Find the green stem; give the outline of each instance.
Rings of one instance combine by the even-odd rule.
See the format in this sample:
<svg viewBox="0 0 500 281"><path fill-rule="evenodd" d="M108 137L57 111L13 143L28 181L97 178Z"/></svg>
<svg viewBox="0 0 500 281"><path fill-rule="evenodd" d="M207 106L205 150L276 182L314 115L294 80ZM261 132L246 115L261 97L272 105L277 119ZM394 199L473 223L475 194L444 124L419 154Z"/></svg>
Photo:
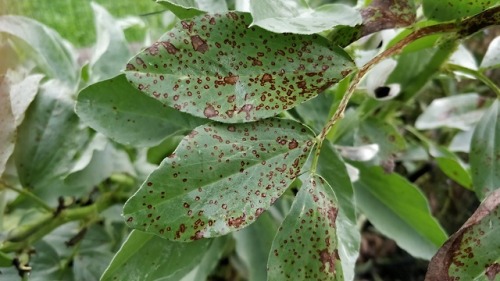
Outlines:
<svg viewBox="0 0 500 281"><path fill-rule="evenodd" d="M409 44L421 38L431 35L442 33L456 32L459 37L464 37L474 33L483 28L500 23L500 5L473 16L457 22L439 24L423 27L415 31L378 55L362 66L354 77L350 86L347 92L343 97L336 111L332 117L327 123L318 137L317 135L317 142L316 149L312 164L312 171L315 172L316 170L322 144L329 132L338 121L343 118L347 105L355 90L364 76L376 65L383 60L399 53Z"/></svg>
<svg viewBox="0 0 500 281"><path fill-rule="evenodd" d="M482 82L486 85L500 98L500 88L481 72L462 66L454 64L447 64L446 68L452 71L459 71L472 76L476 78Z"/></svg>
<svg viewBox="0 0 500 281"><path fill-rule="evenodd" d="M2 181L0 181L0 189L8 189L16 192L27 197L28 197L38 204L40 207L49 212L53 212L55 210L49 206L41 199L37 196L25 189L20 189L12 186Z"/></svg>

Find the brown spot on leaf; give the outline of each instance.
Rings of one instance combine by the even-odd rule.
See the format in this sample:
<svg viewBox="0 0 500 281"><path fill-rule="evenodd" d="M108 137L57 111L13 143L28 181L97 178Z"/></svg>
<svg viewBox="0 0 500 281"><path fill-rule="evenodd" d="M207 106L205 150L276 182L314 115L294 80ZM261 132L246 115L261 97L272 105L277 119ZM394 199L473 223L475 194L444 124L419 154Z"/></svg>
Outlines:
<svg viewBox="0 0 500 281"><path fill-rule="evenodd" d="M298 142L294 139L292 139L288 144L289 149L294 149L298 147Z"/></svg>
<svg viewBox="0 0 500 281"><path fill-rule="evenodd" d="M495 280L496 276L499 275L500 271L500 264L496 262L492 264L486 269L485 275L488 277L488 280L491 281Z"/></svg>
<svg viewBox="0 0 500 281"><path fill-rule="evenodd" d="M161 43L165 49L166 49L169 54L173 54L177 53L178 49L172 44L171 43L166 41L162 41Z"/></svg>
<svg viewBox="0 0 500 281"><path fill-rule="evenodd" d="M239 228L244 222L245 224L246 215L244 214L236 218L230 218L228 221L228 226L233 226L231 227Z"/></svg>
<svg viewBox="0 0 500 281"><path fill-rule="evenodd" d="M261 83L265 83L267 82L272 83L273 81L272 75L267 73L266 73L262 76L261 81Z"/></svg>
<svg viewBox="0 0 500 281"><path fill-rule="evenodd" d="M224 82L231 85L235 85L238 80L239 80L239 76L236 76L230 75L225 77L224 78Z"/></svg>
<svg viewBox="0 0 500 281"><path fill-rule="evenodd" d="M204 53L208 50L208 46L205 40L203 40L200 36L196 35L189 37L191 38L191 42L194 50L199 52Z"/></svg>
<svg viewBox="0 0 500 281"><path fill-rule="evenodd" d="M207 118L211 118L219 115L218 111L210 104L207 104L207 106L204 110L204 114Z"/></svg>
<svg viewBox="0 0 500 281"><path fill-rule="evenodd" d="M335 268L335 262L337 257L338 259L338 254L336 249L334 253L330 253L329 254L328 249L324 249L320 251L319 250L319 255L321 263L322 263L320 270L324 272L327 271L331 273L335 273L336 269Z"/></svg>

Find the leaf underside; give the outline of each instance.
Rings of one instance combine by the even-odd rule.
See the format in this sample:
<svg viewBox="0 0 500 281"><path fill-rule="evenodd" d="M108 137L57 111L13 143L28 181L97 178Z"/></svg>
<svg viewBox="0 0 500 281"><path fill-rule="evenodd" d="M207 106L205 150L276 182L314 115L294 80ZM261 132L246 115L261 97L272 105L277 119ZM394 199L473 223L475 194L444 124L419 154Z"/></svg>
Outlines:
<svg viewBox="0 0 500 281"><path fill-rule="evenodd" d="M235 123L248 122L273 116L314 97L349 74L356 68L350 57L340 48L332 47L325 39L315 35L275 34L256 26L248 28L251 21L250 14L229 12L224 14L209 14L182 21L170 32L166 33L161 39L129 61L126 72L128 80L139 90L169 106L184 112L197 116L227 123Z"/></svg>
<svg viewBox="0 0 500 281"><path fill-rule="evenodd" d="M124 216L131 227L158 235L171 240L189 241L207 237L219 236L244 227L251 223L279 197L298 175L314 143L312 133L301 124L290 120L274 119L267 119L252 123L231 125L218 123L211 123L198 127L182 140L175 152L161 163L160 167L152 173L136 194L131 197L124 207Z"/></svg>

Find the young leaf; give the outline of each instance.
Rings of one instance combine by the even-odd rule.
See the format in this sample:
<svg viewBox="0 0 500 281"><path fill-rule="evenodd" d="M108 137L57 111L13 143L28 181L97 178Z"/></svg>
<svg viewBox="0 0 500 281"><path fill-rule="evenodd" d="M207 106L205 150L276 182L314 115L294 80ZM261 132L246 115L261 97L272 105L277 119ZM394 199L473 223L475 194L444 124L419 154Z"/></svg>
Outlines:
<svg viewBox="0 0 500 281"><path fill-rule="evenodd" d="M469 155L472 175L473 186L476 193L479 198L483 198L489 192L499 188L500 186L500 163L499 159L500 155L500 101L497 99L485 113L477 125L473 134L471 145L471 150Z"/></svg>
<svg viewBox="0 0 500 281"><path fill-rule="evenodd" d="M431 103L418 118L415 124L415 128L422 130L429 129L433 129L441 127L445 127L455 128L463 130L468 130L480 119L484 112L482 108L485 104L483 98L477 94L472 93L470 94L464 94L435 99Z"/></svg>
<svg viewBox="0 0 500 281"><path fill-rule="evenodd" d="M7 16L0 16L0 32L6 32L23 40L32 47L39 55L39 66L46 71L51 78L56 78L62 81L74 84L78 80L76 58L72 55L76 53L65 40L60 37L55 31L31 19L20 16L5 15Z"/></svg>
<svg viewBox="0 0 500 281"><path fill-rule="evenodd" d="M91 76L91 81L94 82L110 78L120 71L131 55L123 31L109 12L101 6L94 2L90 2L94 15L94 21L96 28L97 42L90 62Z"/></svg>
<svg viewBox="0 0 500 281"><path fill-rule="evenodd" d="M16 139L16 128L15 117L12 109L10 96L9 94L10 88L3 77L0 77L0 131L2 132L0 135L0 178L4 172L7 162L14 150Z"/></svg>
<svg viewBox="0 0 500 281"><path fill-rule="evenodd" d="M330 185L322 178L316 175L311 175L304 183L297 195L289 213L283 222L273 242L272 249L269 255L268 268L268 280L295 280L300 281L313 280L344 280L337 247L336 222L338 211L337 200Z"/></svg>
<svg viewBox="0 0 500 281"><path fill-rule="evenodd" d="M400 176L396 174L387 174L379 167L367 167L361 164L354 164L360 171L360 180L354 183L355 189L355 193L357 205L370 221L380 232L396 241L400 247L404 249L414 256L426 259L430 259L436 252L438 248L446 240L447 236L437 221L430 213L428 203L425 197L417 188Z"/></svg>
<svg viewBox="0 0 500 281"><path fill-rule="evenodd" d="M443 0L439 1L433 0L423 0L422 2L424 15L429 19L440 21L447 21L462 18L467 16L471 16L477 14L498 3L498 1L484 0L467 1L459 0Z"/></svg>
<svg viewBox="0 0 500 281"><path fill-rule="evenodd" d="M207 239L202 240L189 243L184 243L174 242L161 238L156 235L133 230L127 239L118 251L109 265L101 277L100 281L115 280L150 280L177 281L186 274L198 264L207 250L212 241Z"/></svg>
<svg viewBox="0 0 500 281"><path fill-rule="evenodd" d="M225 0L157 0L156 2L165 6L174 14L181 19L185 19L204 14L205 12L214 13L222 13L228 10L227 4Z"/></svg>
<svg viewBox="0 0 500 281"><path fill-rule="evenodd" d="M431 260L425 280L499 280L500 274L500 253L498 250L500 247L500 222L500 190L495 190L485 199L474 213L456 233L451 236Z"/></svg>
<svg viewBox="0 0 500 281"><path fill-rule="evenodd" d="M435 158L438 165L441 170L450 178L459 184L466 188L471 189L472 187L472 181L471 176L468 170L465 165L458 156L444 147L432 145L429 149L430 154Z"/></svg>
<svg viewBox="0 0 500 281"><path fill-rule="evenodd" d="M189 241L207 237L216 237L242 228L250 224L280 196L299 174L314 142L311 132L301 124L290 120L268 119L257 122L231 125L217 123L211 123L198 127L182 140L175 152L163 161L157 170L153 172L137 192L125 204L123 213L129 225L134 228L159 235L171 240Z"/></svg>
<svg viewBox="0 0 500 281"><path fill-rule="evenodd" d="M250 9L253 19L252 25L256 25L273 32L280 33L311 34L318 33L332 28L337 25L353 26L357 24L361 23L361 16L359 12L353 8L342 4L326 4L314 9L310 8L304 0L276 0L272 1L260 0L250 0Z"/></svg>
<svg viewBox="0 0 500 281"><path fill-rule="evenodd" d="M196 17L190 21L181 21L174 29L163 36L160 40L132 59L127 66L127 79L139 90L169 106L193 115L228 123L248 122L272 116L312 98L350 73L355 67L352 61L342 49L331 47L326 40L316 35L308 36L289 34L275 34L257 27L246 28L250 22L250 14L229 12L221 15L208 15Z"/></svg>
<svg viewBox="0 0 500 281"><path fill-rule="evenodd" d="M144 146L148 146L158 144L167 136L177 131L182 130L191 129L206 122L206 121L164 106L157 101L144 95L129 84L124 75L120 75L111 79L99 82L91 85L81 91L77 97L76 112L83 122L87 123L91 127L120 143Z"/></svg>

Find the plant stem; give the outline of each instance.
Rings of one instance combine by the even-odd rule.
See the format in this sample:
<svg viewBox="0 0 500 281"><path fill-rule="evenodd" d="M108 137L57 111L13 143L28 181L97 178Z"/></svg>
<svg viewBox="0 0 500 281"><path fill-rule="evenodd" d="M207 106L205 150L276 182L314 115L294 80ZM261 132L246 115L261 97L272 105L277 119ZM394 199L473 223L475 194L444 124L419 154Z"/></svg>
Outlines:
<svg viewBox="0 0 500 281"><path fill-rule="evenodd" d="M37 196L25 189L20 189L12 186L2 181L0 181L0 189L8 189L14 191L31 199L35 202L42 208L50 213L54 211L55 210L48 205L41 199Z"/></svg>
<svg viewBox="0 0 500 281"><path fill-rule="evenodd" d="M469 68L454 64L447 64L447 68L452 71L459 71L473 76L482 82L486 85L500 98L500 88L481 72Z"/></svg>
<svg viewBox="0 0 500 281"><path fill-rule="evenodd" d="M330 130L339 120L343 118L347 105L355 90L364 76L377 64L383 60L399 53L409 44L421 38L431 35L442 33L456 32L459 37L465 37L478 31L483 28L500 23L500 5L473 16L457 22L439 24L423 27L415 31L378 55L376 56L360 68L354 77L347 92L343 97L335 113L322 130L321 134L317 138L317 142L316 149L311 168L313 172L316 170L322 144Z"/></svg>

